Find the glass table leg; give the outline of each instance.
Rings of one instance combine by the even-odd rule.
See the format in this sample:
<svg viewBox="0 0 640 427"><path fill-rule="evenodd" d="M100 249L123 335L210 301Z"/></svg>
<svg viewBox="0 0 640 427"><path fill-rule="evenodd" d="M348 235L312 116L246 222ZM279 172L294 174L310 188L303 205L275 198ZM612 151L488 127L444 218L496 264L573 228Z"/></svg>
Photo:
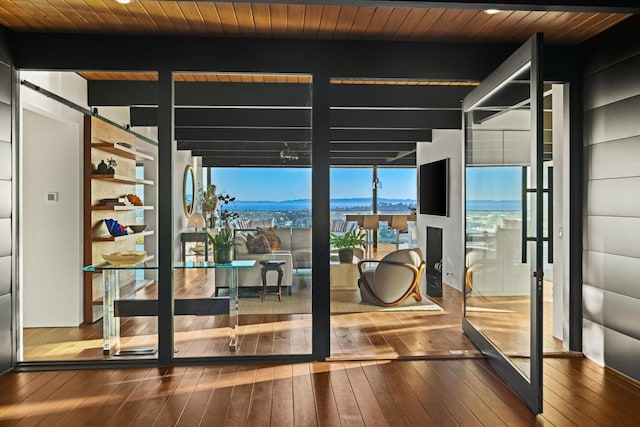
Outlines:
<svg viewBox="0 0 640 427"><path fill-rule="evenodd" d="M238 330L238 280L236 268L230 268L229 299L230 297L229 306L229 315L230 337L229 348L230 346L230 351L236 351L238 346L237 340Z"/></svg>
<svg viewBox="0 0 640 427"><path fill-rule="evenodd" d="M118 270L114 269L112 270L104 270L102 274L103 278L103 355L110 355L114 351L120 348L120 324L119 319L114 316L114 300L119 299Z"/></svg>

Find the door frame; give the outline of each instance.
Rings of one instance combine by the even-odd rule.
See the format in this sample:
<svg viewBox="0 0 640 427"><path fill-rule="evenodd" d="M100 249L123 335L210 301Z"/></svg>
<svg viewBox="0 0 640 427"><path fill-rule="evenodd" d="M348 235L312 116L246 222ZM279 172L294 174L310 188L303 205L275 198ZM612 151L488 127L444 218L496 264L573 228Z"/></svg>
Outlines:
<svg viewBox="0 0 640 427"><path fill-rule="evenodd" d="M463 332L472 340L494 368L512 388L535 415L542 412L542 328L543 234L543 152L543 72L542 55L543 37L541 33L537 33L520 47L493 72L474 90L463 100L463 123L467 111L471 110L481 101L504 86L509 78L530 64L531 95L530 106L532 113L531 130L536 152L536 222L535 226L536 250L535 280L531 280L530 321L530 375L528 381L522 374L498 348L466 319L466 297L462 321Z"/></svg>

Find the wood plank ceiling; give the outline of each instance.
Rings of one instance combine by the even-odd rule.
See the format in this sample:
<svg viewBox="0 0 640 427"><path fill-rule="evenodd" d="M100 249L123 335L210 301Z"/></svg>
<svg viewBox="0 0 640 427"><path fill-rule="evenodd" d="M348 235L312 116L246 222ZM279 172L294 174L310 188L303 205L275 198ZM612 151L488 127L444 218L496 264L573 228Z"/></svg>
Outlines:
<svg viewBox="0 0 640 427"><path fill-rule="evenodd" d="M631 14L550 10L504 10L490 15L475 7L450 9L426 7L418 3L415 7L400 7L387 2L368 1L366 6L343 5L298 4L294 1L268 3L197 1L166 1L134 0L125 6L113 0L0 0L0 24L16 32L101 33L137 35L198 35L219 37L413 41L418 42L523 42L535 32L545 32L545 43L569 45L580 43L627 18ZM309 165L311 124L310 99L311 76L305 75L208 73L183 73L176 75L178 96L180 87L187 89L198 83L206 85L204 90L186 91L219 94L234 88L262 86L264 99L279 99L283 85L294 86L307 98L295 105L267 105L253 93L240 108L222 100L215 106L192 97L176 107L176 136L180 148L193 150L194 155L203 155L203 165L224 166ZM428 140L432 128L460 128L460 107L457 103L477 82L442 81L333 79L331 84L334 98L354 96L367 102L346 102L333 104L331 114L331 164L357 166L377 164L383 166L415 166L415 141ZM138 81L152 83L158 79L155 73L81 72L83 77L92 82ZM131 103L131 125L153 126L156 115L153 105ZM428 99L444 99L438 86L449 86L451 100L436 105ZM402 105L398 99L409 102L417 96L425 98L424 102ZM118 90L113 86L106 90Z"/></svg>
<svg viewBox="0 0 640 427"><path fill-rule="evenodd" d="M583 42L629 16L628 14L531 10L507 10L494 14L488 14L479 9L452 9L417 7L342 6L338 5L230 2L133 0L130 4L122 5L113 0L0 0L0 24L19 32L56 32L89 33L204 35L231 37L266 37L287 38L422 41L524 42L535 31L545 32L546 43L573 44Z"/></svg>

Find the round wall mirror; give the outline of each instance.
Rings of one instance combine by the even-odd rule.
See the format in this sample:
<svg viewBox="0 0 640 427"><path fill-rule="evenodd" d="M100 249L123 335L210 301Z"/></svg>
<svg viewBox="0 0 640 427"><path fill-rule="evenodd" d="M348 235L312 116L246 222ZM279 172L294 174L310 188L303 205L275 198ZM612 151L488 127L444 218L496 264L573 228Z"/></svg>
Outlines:
<svg viewBox="0 0 640 427"><path fill-rule="evenodd" d="M195 180L193 168L191 166L187 165L184 172L183 183L183 201L184 211L187 218L189 218L194 211L195 197Z"/></svg>

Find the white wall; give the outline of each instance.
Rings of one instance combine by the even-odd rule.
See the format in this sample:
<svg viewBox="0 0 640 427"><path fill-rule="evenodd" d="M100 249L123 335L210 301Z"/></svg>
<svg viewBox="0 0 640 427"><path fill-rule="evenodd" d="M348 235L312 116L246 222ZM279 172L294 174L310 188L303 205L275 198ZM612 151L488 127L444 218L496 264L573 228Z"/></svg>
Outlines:
<svg viewBox="0 0 640 427"><path fill-rule="evenodd" d="M34 90L20 86L20 180L19 184L20 204L20 306L23 327L64 326L77 326L83 321L82 308L83 301L82 250L84 245L83 236L83 114ZM86 80L75 73L70 72L22 71L19 77L88 109ZM129 123L128 108L100 108L100 114L120 124ZM46 202L46 192L58 192L59 201L55 203Z"/></svg>
<svg viewBox="0 0 640 427"><path fill-rule="evenodd" d="M418 245L426 255L426 226L443 228L443 283L461 291L463 290L464 252L463 227L464 229L463 206L463 140L462 132L458 130L433 130L432 142L417 142L417 165L435 161L449 157L449 217L417 214Z"/></svg>
<svg viewBox="0 0 640 427"><path fill-rule="evenodd" d="M82 321L82 249L83 245L82 224L82 141L83 135L82 114L25 87L21 87L20 96L21 100L20 179L20 250L22 327L49 326L78 326ZM20 72L20 77L82 105L86 97L86 83L82 78L73 73ZM46 196L49 191L58 193L58 202L46 202Z"/></svg>

